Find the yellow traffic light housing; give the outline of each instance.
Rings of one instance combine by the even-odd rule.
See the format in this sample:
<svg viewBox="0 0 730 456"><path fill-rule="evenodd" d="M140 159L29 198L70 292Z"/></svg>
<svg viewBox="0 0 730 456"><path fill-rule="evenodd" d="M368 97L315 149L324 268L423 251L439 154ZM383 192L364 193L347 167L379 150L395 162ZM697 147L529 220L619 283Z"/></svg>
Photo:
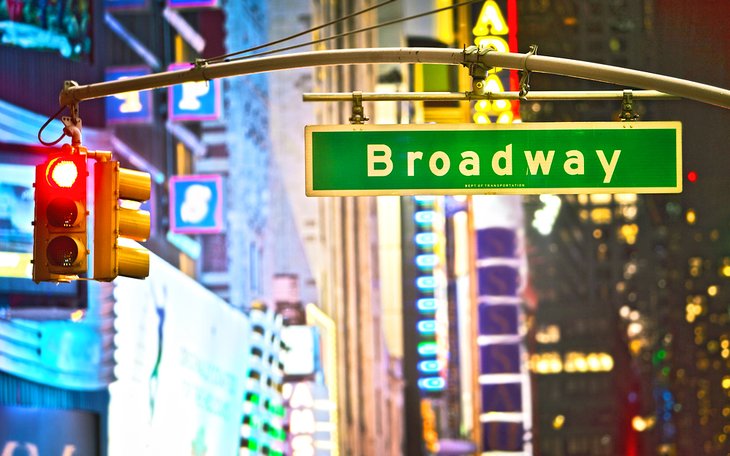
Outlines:
<svg viewBox="0 0 730 456"><path fill-rule="evenodd" d="M148 239L150 232L150 213L136 208L130 208L127 204L136 202L137 206L141 203L149 200L151 193L151 176L147 173L121 168L119 162L105 159L98 155L94 168L95 188L94 217L94 280L110 281L119 276L123 276L142 279L149 275L149 251L127 240L144 241Z"/></svg>
<svg viewBox="0 0 730 456"><path fill-rule="evenodd" d="M33 257L32 279L36 282L46 281L65 282L70 281L87 272L87 187L87 157L85 148L64 145L60 153L53 154L43 163L36 166Z"/></svg>

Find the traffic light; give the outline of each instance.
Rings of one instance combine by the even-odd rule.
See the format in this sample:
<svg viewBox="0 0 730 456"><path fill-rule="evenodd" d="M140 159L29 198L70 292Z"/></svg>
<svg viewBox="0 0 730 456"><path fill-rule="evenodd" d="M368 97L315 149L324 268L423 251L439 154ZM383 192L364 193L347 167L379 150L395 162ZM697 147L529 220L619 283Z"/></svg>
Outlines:
<svg viewBox="0 0 730 456"><path fill-rule="evenodd" d="M150 232L150 213L138 209L139 203L149 200L151 189L151 176L147 173L121 168L118 161L97 158L94 168L95 190L94 213L94 230L93 267L95 280L110 281L119 276L123 276L142 279L149 275L149 251L127 240L144 241L148 239ZM131 209L130 204L138 206Z"/></svg>
<svg viewBox="0 0 730 456"><path fill-rule="evenodd" d="M33 259L32 277L35 282L48 281L67 282L87 272L87 202L87 158L85 149L64 145L61 151L50 156L46 162L36 166Z"/></svg>

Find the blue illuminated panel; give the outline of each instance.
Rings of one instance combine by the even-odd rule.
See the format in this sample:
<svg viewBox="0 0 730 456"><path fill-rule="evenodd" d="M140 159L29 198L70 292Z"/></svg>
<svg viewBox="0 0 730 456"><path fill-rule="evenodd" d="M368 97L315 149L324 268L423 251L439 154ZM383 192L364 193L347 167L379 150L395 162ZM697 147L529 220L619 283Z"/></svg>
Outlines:
<svg viewBox="0 0 730 456"><path fill-rule="evenodd" d="M168 114L171 121L194 121L219 120L222 108L222 85L219 79L209 81L189 82L168 87ZM172 71L179 71L191 69L189 64L171 64L167 70Z"/></svg>
<svg viewBox="0 0 730 456"><path fill-rule="evenodd" d="M422 298L417 300L416 305L419 313L424 314L430 314L435 313L437 306L436 300L432 298Z"/></svg>
<svg viewBox="0 0 730 456"><path fill-rule="evenodd" d="M415 255L411 260L417 272L415 286L417 291L415 305L418 311L419 318L415 324L415 328L418 339L417 349L419 378L416 384L423 393L435 393L445 390L446 382L442 375L445 365L443 351L437 339L437 317L445 313L442 307L446 305L446 301L441 295L441 289L445 284L439 279L438 268L443 266L439 252L443 251L442 238L437 231L444 216L438 210L438 201L436 197L426 196L414 196L415 208L413 218L415 229L413 240Z"/></svg>
<svg viewBox="0 0 730 456"><path fill-rule="evenodd" d="M446 383L444 379L440 377L430 377L424 378L418 380L418 385L421 390L433 392L437 391L441 391L445 389Z"/></svg>
<svg viewBox="0 0 730 456"><path fill-rule="evenodd" d="M108 124L151 123L153 110L152 95L152 91L136 91L132 92L126 92L105 98L106 112L106 119ZM105 76L105 81L113 81L146 75L150 73L150 68L145 66L132 66L128 67L110 67L106 69Z"/></svg>

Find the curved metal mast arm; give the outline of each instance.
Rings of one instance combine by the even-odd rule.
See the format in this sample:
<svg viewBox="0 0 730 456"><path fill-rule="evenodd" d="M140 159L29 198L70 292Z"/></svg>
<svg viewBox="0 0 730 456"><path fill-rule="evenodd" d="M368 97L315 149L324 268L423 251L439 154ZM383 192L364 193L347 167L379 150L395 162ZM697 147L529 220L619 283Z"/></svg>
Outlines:
<svg viewBox="0 0 730 456"><path fill-rule="evenodd" d="M197 65L188 70L172 71L114 81L65 87L59 95L60 104L66 106L85 100L133 91L148 90L189 82L197 82L220 78L306 67L353 64L414 63L463 65L481 64L487 67L497 67L547 73L592 80L629 87L657 90L669 94L730 109L730 90L686 80L641 71L594 63L539 55L491 51L471 52L459 49L415 48L362 48L311 52L254 58L207 65Z"/></svg>

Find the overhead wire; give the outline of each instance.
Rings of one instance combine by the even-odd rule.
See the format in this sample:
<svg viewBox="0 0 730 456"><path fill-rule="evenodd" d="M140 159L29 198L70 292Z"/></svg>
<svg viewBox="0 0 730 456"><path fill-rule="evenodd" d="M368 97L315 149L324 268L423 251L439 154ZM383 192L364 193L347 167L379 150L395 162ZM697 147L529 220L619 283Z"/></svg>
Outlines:
<svg viewBox="0 0 730 456"><path fill-rule="evenodd" d="M344 21L394 2L395 0L388 0L328 22L284 38L243 50L207 59L198 60L205 63L226 62L236 61L273 54L312 45L353 35L423 17L478 2L484 0L468 0L444 7L366 27L300 44L235 58L231 57L252 52L291 40ZM62 139L63 135L55 141L50 143L41 140L41 133L52 120L56 118L65 107L49 118L39 131L38 136L39 141L45 145L54 145Z"/></svg>
<svg viewBox="0 0 730 456"><path fill-rule="evenodd" d="M243 50L203 60L209 63L223 61L227 61L231 57L251 52L295 39L302 36L309 34L329 26L348 20L357 16L397 1L398 0L387 0L385 1L364 9L339 18L298 33L270 42Z"/></svg>
<svg viewBox="0 0 730 456"><path fill-rule="evenodd" d="M484 0L468 0L459 3L402 18L393 20L351 31L315 40L286 47L226 60L224 61L236 61L269 55L290 50L313 45L332 40L337 39L387 26L430 15L478 2ZM277 44L288 40L289 38L277 40ZM297 37L309 32L302 32L293 37ZM346 19L342 18L332 22L336 23ZM260 49L269 46L268 44L257 47ZM241 51L233 54L237 55L249 51ZM319 26L315 29L323 28L325 26ZM385 4L385 3L374 6L378 7ZM210 60L205 61L210 62Z"/></svg>

